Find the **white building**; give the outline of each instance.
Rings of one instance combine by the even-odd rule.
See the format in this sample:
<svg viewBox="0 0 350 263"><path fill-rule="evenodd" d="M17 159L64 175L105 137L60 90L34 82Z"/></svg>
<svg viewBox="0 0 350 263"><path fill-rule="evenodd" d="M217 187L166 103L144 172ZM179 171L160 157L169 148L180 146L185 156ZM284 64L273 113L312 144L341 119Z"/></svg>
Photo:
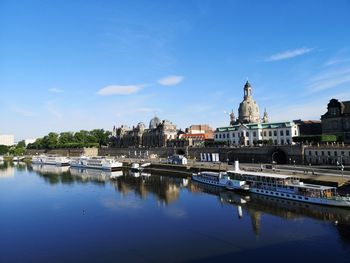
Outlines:
<svg viewBox="0 0 350 263"><path fill-rule="evenodd" d="M217 142L225 142L229 145L249 145L262 144L264 141L276 145L294 144L292 138L299 135L299 130L298 126L293 122L280 122L276 123L253 123L233 125L233 126L217 128L215 132L214 140Z"/></svg>
<svg viewBox="0 0 350 263"><path fill-rule="evenodd" d="M0 145L11 146L15 144L14 141L15 137L14 139L14 135L0 135Z"/></svg>

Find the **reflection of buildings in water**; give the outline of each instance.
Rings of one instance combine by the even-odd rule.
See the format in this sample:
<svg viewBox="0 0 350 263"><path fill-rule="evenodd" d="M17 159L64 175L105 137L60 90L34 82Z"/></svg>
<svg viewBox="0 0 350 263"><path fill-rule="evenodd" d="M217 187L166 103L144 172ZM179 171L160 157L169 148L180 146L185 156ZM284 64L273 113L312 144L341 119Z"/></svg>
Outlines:
<svg viewBox="0 0 350 263"><path fill-rule="evenodd" d="M0 162L1 167L0 168L0 178L5 178L14 177L15 172L15 168L12 166L6 165L3 161L2 164Z"/></svg>
<svg viewBox="0 0 350 263"><path fill-rule="evenodd" d="M128 172L129 176L125 176L117 181L113 182L116 189L124 195L133 192L141 198L143 199L147 198L150 193L157 197L160 202L164 202L164 204L168 204L178 199L180 187L182 186L182 179L152 175L147 173L139 173L135 178L135 174Z"/></svg>
<svg viewBox="0 0 350 263"><path fill-rule="evenodd" d="M69 171L69 166L64 166L48 165L32 164L32 167L33 171L44 174L45 173L57 174L61 174Z"/></svg>

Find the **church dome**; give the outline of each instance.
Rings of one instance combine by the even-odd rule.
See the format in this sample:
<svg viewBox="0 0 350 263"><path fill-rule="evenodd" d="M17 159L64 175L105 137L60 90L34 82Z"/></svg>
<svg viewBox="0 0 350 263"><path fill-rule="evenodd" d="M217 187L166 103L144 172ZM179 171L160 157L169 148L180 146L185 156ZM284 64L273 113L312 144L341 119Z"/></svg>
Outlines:
<svg viewBox="0 0 350 263"><path fill-rule="evenodd" d="M152 118L149 124L149 129L153 129L157 128L158 125L161 124L161 121L158 117L154 116L156 117Z"/></svg>
<svg viewBox="0 0 350 263"><path fill-rule="evenodd" d="M249 82L247 81L244 86L244 98L242 102L240 103L238 111L239 115L238 120L241 123L260 123L260 115L259 108L257 104L254 100L252 96L252 88Z"/></svg>

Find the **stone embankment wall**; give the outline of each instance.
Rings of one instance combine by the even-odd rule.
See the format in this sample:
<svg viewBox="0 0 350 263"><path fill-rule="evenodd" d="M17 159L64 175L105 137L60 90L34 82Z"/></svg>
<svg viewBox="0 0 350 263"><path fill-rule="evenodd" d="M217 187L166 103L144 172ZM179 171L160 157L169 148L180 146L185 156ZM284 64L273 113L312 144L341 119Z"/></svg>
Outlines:
<svg viewBox="0 0 350 263"><path fill-rule="evenodd" d="M94 156L98 155L98 148L73 148L71 149L63 149L43 150L38 150L34 149L26 150L26 155L33 155L48 154L53 155L68 156L75 157L83 155L88 156Z"/></svg>
<svg viewBox="0 0 350 263"><path fill-rule="evenodd" d="M121 156L123 155L131 157L140 157L144 158L152 154L156 154L158 157L165 158L174 154L183 154L190 158L196 158L196 160L200 160L200 153L219 153L220 162L231 162L238 160L243 163L270 163L274 160L279 160L279 163L293 164L295 160L295 164L302 164L304 160L304 153L303 146L274 146L252 147L215 147L205 148L201 147L169 148L164 147L158 148L99 148L63 149L47 150L49 151L39 150L27 150L26 154L31 155L46 153L44 154L56 154L64 156L78 156L82 155L91 156Z"/></svg>

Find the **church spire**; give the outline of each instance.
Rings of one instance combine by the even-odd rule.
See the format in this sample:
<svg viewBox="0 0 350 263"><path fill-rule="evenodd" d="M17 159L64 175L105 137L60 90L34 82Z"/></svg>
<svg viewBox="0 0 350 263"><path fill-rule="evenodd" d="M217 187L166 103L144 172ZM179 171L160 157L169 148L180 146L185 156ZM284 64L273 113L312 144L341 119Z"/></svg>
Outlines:
<svg viewBox="0 0 350 263"><path fill-rule="evenodd" d="M266 109L265 107L264 114L262 120L263 123L268 123L269 121L268 114Z"/></svg>

